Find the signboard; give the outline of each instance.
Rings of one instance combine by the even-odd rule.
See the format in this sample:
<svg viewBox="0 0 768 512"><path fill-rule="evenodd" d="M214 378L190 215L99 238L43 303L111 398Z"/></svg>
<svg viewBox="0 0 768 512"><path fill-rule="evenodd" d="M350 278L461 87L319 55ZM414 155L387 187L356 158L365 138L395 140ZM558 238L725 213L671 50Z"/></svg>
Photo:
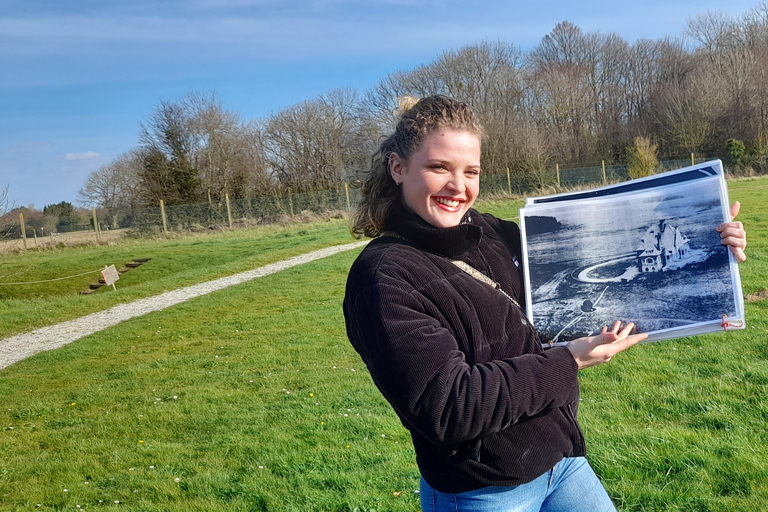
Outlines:
<svg viewBox="0 0 768 512"><path fill-rule="evenodd" d="M101 273L106 285L111 285L115 290L116 288L114 284L119 278L119 274L114 265L110 265L105 267L101 272Z"/></svg>

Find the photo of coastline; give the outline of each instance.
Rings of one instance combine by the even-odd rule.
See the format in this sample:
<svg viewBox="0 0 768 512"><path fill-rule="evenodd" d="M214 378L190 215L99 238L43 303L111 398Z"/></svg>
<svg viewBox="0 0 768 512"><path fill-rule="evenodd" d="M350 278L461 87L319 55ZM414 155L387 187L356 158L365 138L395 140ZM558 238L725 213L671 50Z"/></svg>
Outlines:
<svg viewBox="0 0 768 512"><path fill-rule="evenodd" d="M560 342L598 333L601 328L616 321L634 322L639 332L647 332L651 341L717 330L724 317L743 322L743 303L737 269L714 227L725 220L724 181L718 174L658 187L648 186L631 193L597 195L593 198L559 201L530 205L520 211L523 232L529 316L544 341Z"/></svg>

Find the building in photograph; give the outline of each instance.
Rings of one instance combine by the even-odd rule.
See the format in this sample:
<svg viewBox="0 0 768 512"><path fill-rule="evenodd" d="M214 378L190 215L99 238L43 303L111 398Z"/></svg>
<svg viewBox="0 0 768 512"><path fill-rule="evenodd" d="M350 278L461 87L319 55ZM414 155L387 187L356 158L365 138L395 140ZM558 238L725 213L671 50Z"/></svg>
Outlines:
<svg viewBox="0 0 768 512"><path fill-rule="evenodd" d="M642 237L638 252L638 266L642 272L657 272L665 270L673 263L678 263L687 259L690 249L689 244L690 240L676 227L662 220L651 225Z"/></svg>

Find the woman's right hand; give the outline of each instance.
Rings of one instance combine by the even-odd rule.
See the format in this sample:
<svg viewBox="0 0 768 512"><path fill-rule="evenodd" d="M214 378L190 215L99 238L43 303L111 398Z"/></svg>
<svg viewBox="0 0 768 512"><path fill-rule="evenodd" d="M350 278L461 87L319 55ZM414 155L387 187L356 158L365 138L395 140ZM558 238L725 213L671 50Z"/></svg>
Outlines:
<svg viewBox="0 0 768 512"><path fill-rule="evenodd" d="M647 338L647 333L629 335L635 327L634 323L629 323L622 327L622 323L617 320L610 331L605 326L601 331L601 335L579 338L569 342L566 346L571 352L578 365L579 369L585 368L610 361L613 356L618 353Z"/></svg>

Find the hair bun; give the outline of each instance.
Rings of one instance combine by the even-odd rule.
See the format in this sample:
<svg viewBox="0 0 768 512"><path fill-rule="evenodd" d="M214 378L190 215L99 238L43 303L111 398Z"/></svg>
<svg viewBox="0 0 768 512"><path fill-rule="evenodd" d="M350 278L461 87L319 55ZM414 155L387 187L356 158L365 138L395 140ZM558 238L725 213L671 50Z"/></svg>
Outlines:
<svg viewBox="0 0 768 512"><path fill-rule="evenodd" d="M399 119L407 112L413 108L419 101L419 99L411 95L407 94L397 98L398 108L394 112L395 116Z"/></svg>

